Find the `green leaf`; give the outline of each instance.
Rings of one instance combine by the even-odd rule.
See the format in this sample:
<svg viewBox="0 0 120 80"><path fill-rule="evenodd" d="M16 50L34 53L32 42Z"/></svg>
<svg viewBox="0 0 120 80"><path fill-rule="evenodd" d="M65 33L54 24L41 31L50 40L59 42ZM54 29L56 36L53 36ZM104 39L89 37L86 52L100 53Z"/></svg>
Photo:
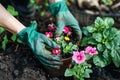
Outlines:
<svg viewBox="0 0 120 80"><path fill-rule="evenodd" d="M9 13L10 11L10 14L14 16L18 16L18 12L16 11L15 10L13 6L9 5L8 5L7 9Z"/></svg>
<svg viewBox="0 0 120 80"><path fill-rule="evenodd" d="M100 54L97 54L99 55L95 55L93 58L93 61L95 65L102 67L104 67L108 65L108 63L106 59Z"/></svg>
<svg viewBox="0 0 120 80"><path fill-rule="evenodd" d="M99 52L103 52L105 50L105 46L101 44L97 44L97 49Z"/></svg>
<svg viewBox="0 0 120 80"><path fill-rule="evenodd" d="M120 46L120 31L118 31L116 36L114 38L110 44L112 48L113 46L113 48L117 46Z"/></svg>
<svg viewBox="0 0 120 80"><path fill-rule="evenodd" d="M7 35L5 35L2 42L2 49L5 50L6 50L6 46L8 42L8 40Z"/></svg>
<svg viewBox="0 0 120 80"><path fill-rule="evenodd" d="M63 39L62 43L62 47L65 48L66 46L67 45L65 41Z"/></svg>
<svg viewBox="0 0 120 80"><path fill-rule="evenodd" d="M104 43L107 49L111 49L111 47L110 42L107 41Z"/></svg>
<svg viewBox="0 0 120 80"><path fill-rule="evenodd" d="M73 44L71 48L71 51L76 50L78 49L77 45L75 45Z"/></svg>
<svg viewBox="0 0 120 80"><path fill-rule="evenodd" d="M113 62L114 63L116 67L120 67L120 47L118 46L116 46L116 47L112 49L111 54L111 55Z"/></svg>
<svg viewBox="0 0 120 80"><path fill-rule="evenodd" d="M82 30L83 34L86 36L87 36L91 33L89 33L87 27L83 27Z"/></svg>
<svg viewBox="0 0 120 80"><path fill-rule="evenodd" d="M84 46L91 45L96 45L97 43L97 41L91 37L83 37L81 41L81 42L80 46Z"/></svg>
<svg viewBox="0 0 120 80"><path fill-rule="evenodd" d="M5 31L5 29L1 27L0 28L0 34Z"/></svg>
<svg viewBox="0 0 120 80"><path fill-rule="evenodd" d="M94 72L90 69L85 69L84 76L86 78L90 78L90 73Z"/></svg>
<svg viewBox="0 0 120 80"><path fill-rule="evenodd" d="M102 31L105 27L105 25L103 19L99 17L98 16L95 20L95 27L97 30L98 31Z"/></svg>
<svg viewBox="0 0 120 80"><path fill-rule="evenodd" d="M86 60L90 60L93 56L88 54L84 54L86 55Z"/></svg>
<svg viewBox="0 0 120 80"><path fill-rule="evenodd" d="M15 42L17 37L16 36L14 33L11 38L12 41Z"/></svg>
<svg viewBox="0 0 120 80"><path fill-rule="evenodd" d="M102 40L102 34L100 33L93 33L92 37L98 42L101 42Z"/></svg>
<svg viewBox="0 0 120 80"><path fill-rule="evenodd" d="M22 42L21 40L17 38L17 42L19 43L23 43Z"/></svg>
<svg viewBox="0 0 120 80"><path fill-rule="evenodd" d="M106 17L104 20L105 25L106 23L106 27L112 27L114 24L114 19L109 17Z"/></svg>
<svg viewBox="0 0 120 80"><path fill-rule="evenodd" d="M88 26L86 27L89 33L92 33L96 31L97 30L93 27L95 26Z"/></svg>
<svg viewBox="0 0 120 80"><path fill-rule="evenodd" d="M31 3L35 3L37 1L35 0L30 0Z"/></svg>
<svg viewBox="0 0 120 80"><path fill-rule="evenodd" d="M72 69L66 69L64 75L65 77L69 77L74 75L73 74L71 70Z"/></svg>
<svg viewBox="0 0 120 80"><path fill-rule="evenodd" d="M43 16L41 17L45 16L45 12L43 10L41 13L40 11L40 16Z"/></svg>
<svg viewBox="0 0 120 80"><path fill-rule="evenodd" d="M109 41L113 39L117 34L118 30L115 28L109 28L103 31L103 37Z"/></svg>
<svg viewBox="0 0 120 80"><path fill-rule="evenodd" d="M104 4L108 5L112 5L113 3L113 1L111 0L101 0L105 3Z"/></svg>
<svg viewBox="0 0 120 80"><path fill-rule="evenodd" d="M64 48L63 47L63 52L66 53L73 53L74 50L77 50L77 45L75 45L70 42L67 46L66 44Z"/></svg>
<svg viewBox="0 0 120 80"><path fill-rule="evenodd" d="M104 53L103 51L103 56L105 59L105 61L106 59L109 65L111 62L111 60L110 51L107 49L105 49Z"/></svg>

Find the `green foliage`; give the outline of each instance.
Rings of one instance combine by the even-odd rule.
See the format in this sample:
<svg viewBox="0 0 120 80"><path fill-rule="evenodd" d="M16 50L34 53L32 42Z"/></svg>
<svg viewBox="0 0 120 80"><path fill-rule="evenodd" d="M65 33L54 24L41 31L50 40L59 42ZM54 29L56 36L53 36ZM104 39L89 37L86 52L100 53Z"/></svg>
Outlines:
<svg viewBox="0 0 120 80"><path fill-rule="evenodd" d="M7 35L5 35L2 42L2 49L5 50L6 50L6 46L8 42L8 40Z"/></svg>
<svg viewBox="0 0 120 80"><path fill-rule="evenodd" d="M43 16L41 17L45 16L45 12L43 10L41 13L40 11L40 16Z"/></svg>
<svg viewBox="0 0 120 80"><path fill-rule="evenodd" d="M17 38L15 34L12 35L10 39L8 37L6 32L5 34L2 41L2 48L5 52L8 42L9 43L10 40L12 40L12 42L22 43L22 41Z"/></svg>
<svg viewBox="0 0 120 80"><path fill-rule="evenodd" d="M4 28L0 27L0 34L4 32L5 31Z"/></svg>
<svg viewBox="0 0 120 80"><path fill-rule="evenodd" d="M99 53L98 55L94 56L93 55L93 60L94 64L101 67L105 67L106 66L112 62L114 63L116 67L120 67L120 50L119 52L120 48L120 32L117 28L113 27L114 23L114 20L111 18L103 18L103 19L99 17L97 17L94 24L90 26L84 27L83 26L82 32L83 30L83 35L84 35L82 39L82 41L80 45L84 47L89 46L87 45L92 45L96 47L97 47L97 49Z"/></svg>
<svg viewBox="0 0 120 80"><path fill-rule="evenodd" d="M11 39L14 43L16 39L16 35L14 33L11 38Z"/></svg>
<svg viewBox="0 0 120 80"><path fill-rule="evenodd" d="M81 64L77 64L72 68L70 68L66 69L64 76L67 77L73 76L77 79L82 80L84 80L84 78L90 78L90 74L91 72L92 74L91 65L85 62Z"/></svg>
<svg viewBox="0 0 120 80"><path fill-rule="evenodd" d="M73 42L67 42L64 40L64 36L61 36L61 40L59 41L57 41L55 39L55 43L56 42L60 45L61 45L61 52L62 50L63 54L67 54L71 53L72 55L73 51L74 51L78 49L77 45L72 43Z"/></svg>
<svg viewBox="0 0 120 80"><path fill-rule="evenodd" d="M1 27L0 28L0 34L4 32L5 32L4 35L2 42L2 46L1 46L3 50L6 50L6 47L9 41L12 40L14 42L23 43L15 36L17 35L13 34L12 35L10 39L9 38L7 34L5 29ZM18 12L16 11L15 10L13 6L9 5L8 5L7 9L10 13L10 14L14 16L18 16Z"/></svg>
<svg viewBox="0 0 120 80"><path fill-rule="evenodd" d="M77 50L77 45L76 45L71 42L67 44L68 45L63 46L63 53L66 54L71 53L72 54L74 50Z"/></svg>
<svg viewBox="0 0 120 80"><path fill-rule="evenodd" d="M12 14L10 15L17 16L18 16L18 12L16 11L15 10L13 6L9 5L8 4L7 10Z"/></svg>
<svg viewBox="0 0 120 80"><path fill-rule="evenodd" d="M113 0L101 0L105 3L104 4L108 5L112 5L113 4Z"/></svg>
<svg viewBox="0 0 120 80"><path fill-rule="evenodd" d="M30 0L31 3L36 3L38 1L36 0Z"/></svg>

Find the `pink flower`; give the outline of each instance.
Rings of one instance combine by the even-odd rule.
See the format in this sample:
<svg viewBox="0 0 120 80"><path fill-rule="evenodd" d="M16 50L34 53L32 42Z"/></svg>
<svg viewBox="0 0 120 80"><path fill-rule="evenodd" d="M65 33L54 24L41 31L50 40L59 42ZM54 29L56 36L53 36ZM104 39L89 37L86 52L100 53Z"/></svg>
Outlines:
<svg viewBox="0 0 120 80"><path fill-rule="evenodd" d="M56 37L56 40L59 41L60 39L60 37Z"/></svg>
<svg viewBox="0 0 120 80"><path fill-rule="evenodd" d="M53 24L48 24L48 29L52 31L55 31L56 29Z"/></svg>
<svg viewBox="0 0 120 80"><path fill-rule="evenodd" d="M53 36L52 32L45 32L45 34L48 38L52 38Z"/></svg>
<svg viewBox="0 0 120 80"><path fill-rule="evenodd" d="M79 51L81 52L76 51L74 52L73 53L72 59L78 64L79 64L83 63L86 59L86 55L85 57L84 51Z"/></svg>
<svg viewBox="0 0 120 80"><path fill-rule="evenodd" d="M98 52L94 46L94 48L90 46L89 46L85 49L85 53L87 53L91 55L98 54Z"/></svg>
<svg viewBox="0 0 120 80"><path fill-rule="evenodd" d="M70 30L68 26L65 26L63 30L64 33L66 34L70 32Z"/></svg>
<svg viewBox="0 0 120 80"><path fill-rule="evenodd" d="M53 54L58 55L61 53L60 48L54 48L52 51Z"/></svg>

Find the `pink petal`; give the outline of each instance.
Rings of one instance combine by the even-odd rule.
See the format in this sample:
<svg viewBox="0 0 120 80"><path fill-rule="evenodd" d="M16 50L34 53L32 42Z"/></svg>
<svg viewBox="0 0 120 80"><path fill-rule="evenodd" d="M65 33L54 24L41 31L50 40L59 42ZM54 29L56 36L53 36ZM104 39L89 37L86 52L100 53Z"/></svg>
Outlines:
<svg viewBox="0 0 120 80"><path fill-rule="evenodd" d="M86 55L85 57L84 51L79 51L81 52L75 51L77 52L73 52L73 54L72 58L77 64L81 64L82 63L86 60Z"/></svg>
<svg viewBox="0 0 120 80"><path fill-rule="evenodd" d="M95 47L88 46L85 50L86 53L91 55L98 54L98 52Z"/></svg>

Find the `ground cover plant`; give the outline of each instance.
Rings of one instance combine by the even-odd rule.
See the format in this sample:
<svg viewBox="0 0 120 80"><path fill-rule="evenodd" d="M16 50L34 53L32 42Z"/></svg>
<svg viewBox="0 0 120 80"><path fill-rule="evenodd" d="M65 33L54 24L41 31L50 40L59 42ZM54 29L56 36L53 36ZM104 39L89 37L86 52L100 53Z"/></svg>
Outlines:
<svg viewBox="0 0 120 80"><path fill-rule="evenodd" d="M112 62L114 63L116 67L120 67L120 57L119 59L120 55L119 51L120 41L119 42L120 35L119 37L120 32L117 28L113 27L114 21L112 18L105 18L103 19L99 17L97 17L93 25L88 26L83 28L83 35L84 33L85 37L83 37L83 39L81 43L81 47L82 46L92 45L96 47L99 52L99 54L93 57L93 61L95 65L97 65L101 67L105 67L106 66Z"/></svg>

